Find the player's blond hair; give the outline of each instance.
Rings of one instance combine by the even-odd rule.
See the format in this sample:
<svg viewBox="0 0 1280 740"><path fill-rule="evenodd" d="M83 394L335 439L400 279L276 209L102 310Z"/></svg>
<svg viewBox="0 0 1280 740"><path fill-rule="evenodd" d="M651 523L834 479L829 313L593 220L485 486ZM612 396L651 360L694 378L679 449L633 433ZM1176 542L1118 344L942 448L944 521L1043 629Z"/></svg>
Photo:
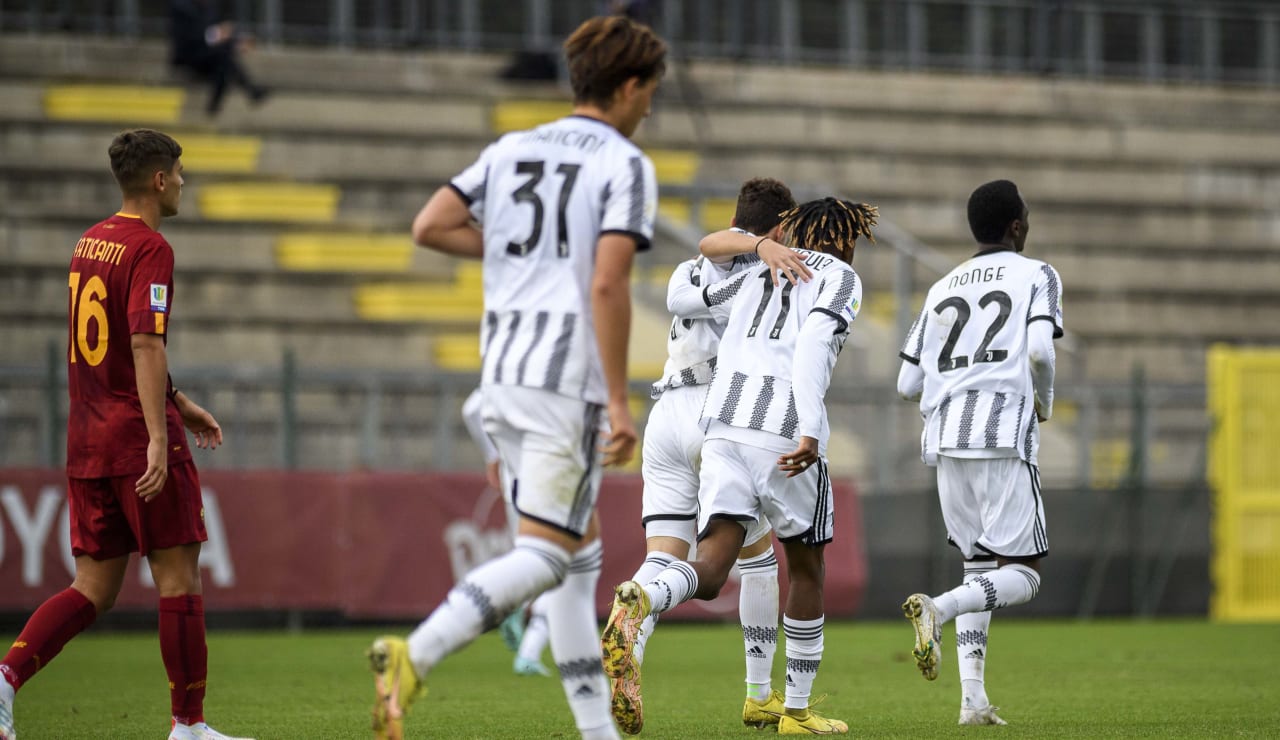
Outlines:
<svg viewBox="0 0 1280 740"><path fill-rule="evenodd" d="M878 210L876 206L830 197L805 202L783 213L781 224L784 231L789 236L793 246L827 253L838 257L847 263L851 263L858 237L864 237L875 242L871 229L878 221Z"/></svg>

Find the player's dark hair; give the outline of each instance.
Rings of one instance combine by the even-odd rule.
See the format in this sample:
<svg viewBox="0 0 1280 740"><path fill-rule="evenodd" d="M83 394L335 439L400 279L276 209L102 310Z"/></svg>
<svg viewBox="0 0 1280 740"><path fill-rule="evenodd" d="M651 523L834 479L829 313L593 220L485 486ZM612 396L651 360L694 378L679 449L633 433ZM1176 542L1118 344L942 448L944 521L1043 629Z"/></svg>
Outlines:
<svg viewBox="0 0 1280 740"><path fill-rule="evenodd" d="M108 150L112 172L117 182L125 193L135 193L145 188L152 175L158 171L170 172L182 154L182 147L171 137L161 132L149 129L136 129L122 132L115 137Z"/></svg>
<svg viewBox="0 0 1280 740"><path fill-rule="evenodd" d="M734 222L737 227L755 234L764 235L778 225L783 213L795 207L796 202L789 188L781 181L771 178L753 178L744 182L738 194Z"/></svg>
<svg viewBox="0 0 1280 740"><path fill-rule="evenodd" d="M630 78L637 77L643 82L661 77L665 71L666 44L648 27L635 22L622 15L596 17L585 21L568 37L563 46L566 55L574 102L593 104L607 110L612 102L614 92Z"/></svg>
<svg viewBox="0 0 1280 740"><path fill-rule="evenodd" d="M1023 218L1024 203L1018 191L1016 184L1008 180L996 180L982 185L973 191L969 199L967 209L968 219L972 234L977 241L983 244L998 244L1004 239L1009 226L1013 221Z"/></svg>
<svg viewBox="0 0 1280 740"><path fill-rule="evenodd" d="M792 246L824 252L838 257L847 263L851 263L857 238L863 236L874 242L874 237L870 229L878 221L878 207L831 197L826 197L801 204L783 214L781 223L785 232L790 236Z"/></svg>

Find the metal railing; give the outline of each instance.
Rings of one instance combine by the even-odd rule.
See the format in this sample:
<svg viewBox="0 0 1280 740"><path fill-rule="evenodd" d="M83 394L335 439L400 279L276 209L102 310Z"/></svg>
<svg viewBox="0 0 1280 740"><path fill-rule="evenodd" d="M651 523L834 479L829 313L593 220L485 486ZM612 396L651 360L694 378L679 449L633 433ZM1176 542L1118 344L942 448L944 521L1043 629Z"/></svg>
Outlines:
<svg viewBox="0 0 1280 740"><path fill-rule="evenodd" d="M190 396L211 410L223 425L227 444L215 454L200 454L201 467L241 469L384 470L439 470L478 469L482 462L461 423L460 404L478 381L474 375L425 370L414 372L298 367L286 350L278 366L174 368L173 373ZM1108 489L1203 479L1203 387L1138 383L1059 387L1055 420L1046 427L1040 464L1050 485ZM853 363L841 362L827 398L834 433L853 436L858 452L833 441L833 465L854 474L865 492L880 493L921 488L932 484L932 471L919 462L919 417L914 405L899 400L891 383L867 381ZM58 346L44 366L0 367L0 467L60 466L65 459L66 392L64 359ZM634 382L633 396L647 399L648 383ZM860 454L861 461L851 466L845 457ZM636 419L642 429L648 405Z"/></svg>
<svg viewBox="0 0 1280 740"><path fill-rule="evenodd" d="M1178 0L685 0L665 0L653 20L677 56L839 64L871 68L1059 75L1071 77L1274 84L1280 83L1280 5L1254 0L1191 3ZM385 48L440 48L470 50L550 50L583 19L600 11L603 2L592 0L231 0L223 3L228 15L268 44L294 43ZM168 3L160 0L0 0L0 30L83 32L130 36L164 36L168 21Z"/></svg>

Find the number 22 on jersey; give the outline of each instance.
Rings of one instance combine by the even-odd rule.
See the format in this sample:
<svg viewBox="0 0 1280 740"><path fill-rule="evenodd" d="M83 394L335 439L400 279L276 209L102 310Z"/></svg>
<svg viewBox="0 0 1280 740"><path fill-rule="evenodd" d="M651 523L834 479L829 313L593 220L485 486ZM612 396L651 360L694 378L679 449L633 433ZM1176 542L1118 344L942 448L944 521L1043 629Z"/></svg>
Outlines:
<svg viewBox="0 0 1280 740"><path fill-rule="evenodd" d="M71 272L69 278L71 326L75 328L69 350L69 363L77 363L77 349L80 356L91 366L97 367L105 357L108 345L109 331L106 311L104 303L107 293L104 281L98 275L90 275L81 289L81 272ZM89 325L92 320L97 328L96 340L91 346L89 336Z"/></svg>
<svg viewBox="0 0 1280 740"><path fill-rule="evenodd" d="M953 356L954 351L971 316L972 310L968 302L960 296L952 296L936 304L933 311L940 316L947 310L954 310L956 315L938 359L938 369L940 373L968 367L971 360L966 356ZM985 309L994 302L999 306L998 313L987 329L982 341L972 355L974 363L994 363L1004 361L1008 356L1008 351L1003 349L989 349L990 344L1005 325L1012 310L1012 300L1006 292L996 290L983 295L978 302L979 309Z"/></svg>

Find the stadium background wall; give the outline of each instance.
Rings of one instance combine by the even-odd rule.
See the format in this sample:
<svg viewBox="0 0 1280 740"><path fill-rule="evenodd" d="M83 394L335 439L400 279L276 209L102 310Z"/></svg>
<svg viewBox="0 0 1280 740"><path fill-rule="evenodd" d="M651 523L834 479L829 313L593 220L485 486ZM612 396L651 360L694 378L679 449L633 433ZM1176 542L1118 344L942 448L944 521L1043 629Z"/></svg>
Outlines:
<svg viewBox="0 0 1280 740"><path fill-rule="evenodd" d="M276 623L278 615L305 613L320 621L417 620L434 608L459 574L510 546L501 502L477 474L326 473L209 471L202 474L210 537L201 560L211 612L235 613L240 623ZM1139 509L1124 506L1122 499L1094 491L1046 490L1051 554L1043 563L1044 585L1039 598L1012 616L1061 616L1145 613L1204 615L1209 601L1208 492L1201 490L1146 491L1147 503ZM959 572L959 560L946 543L932 490L860 498L849 482L836 482L837 538L828 548L827 614L833 618L892 618L904 592L943 589ZM0 469L0 619L26 613L70 581L64 475L57 469ZM607 556L596 601L601 616L608 610L610 586L630 577L645 548L639 518L641 480L636 475L607 476L600 500ZM153 610L154 594L136 563L107 625L128 626ZM690 603L673 612L671 620L731 620L737 607L736 577L714 603Z"/></svg>

